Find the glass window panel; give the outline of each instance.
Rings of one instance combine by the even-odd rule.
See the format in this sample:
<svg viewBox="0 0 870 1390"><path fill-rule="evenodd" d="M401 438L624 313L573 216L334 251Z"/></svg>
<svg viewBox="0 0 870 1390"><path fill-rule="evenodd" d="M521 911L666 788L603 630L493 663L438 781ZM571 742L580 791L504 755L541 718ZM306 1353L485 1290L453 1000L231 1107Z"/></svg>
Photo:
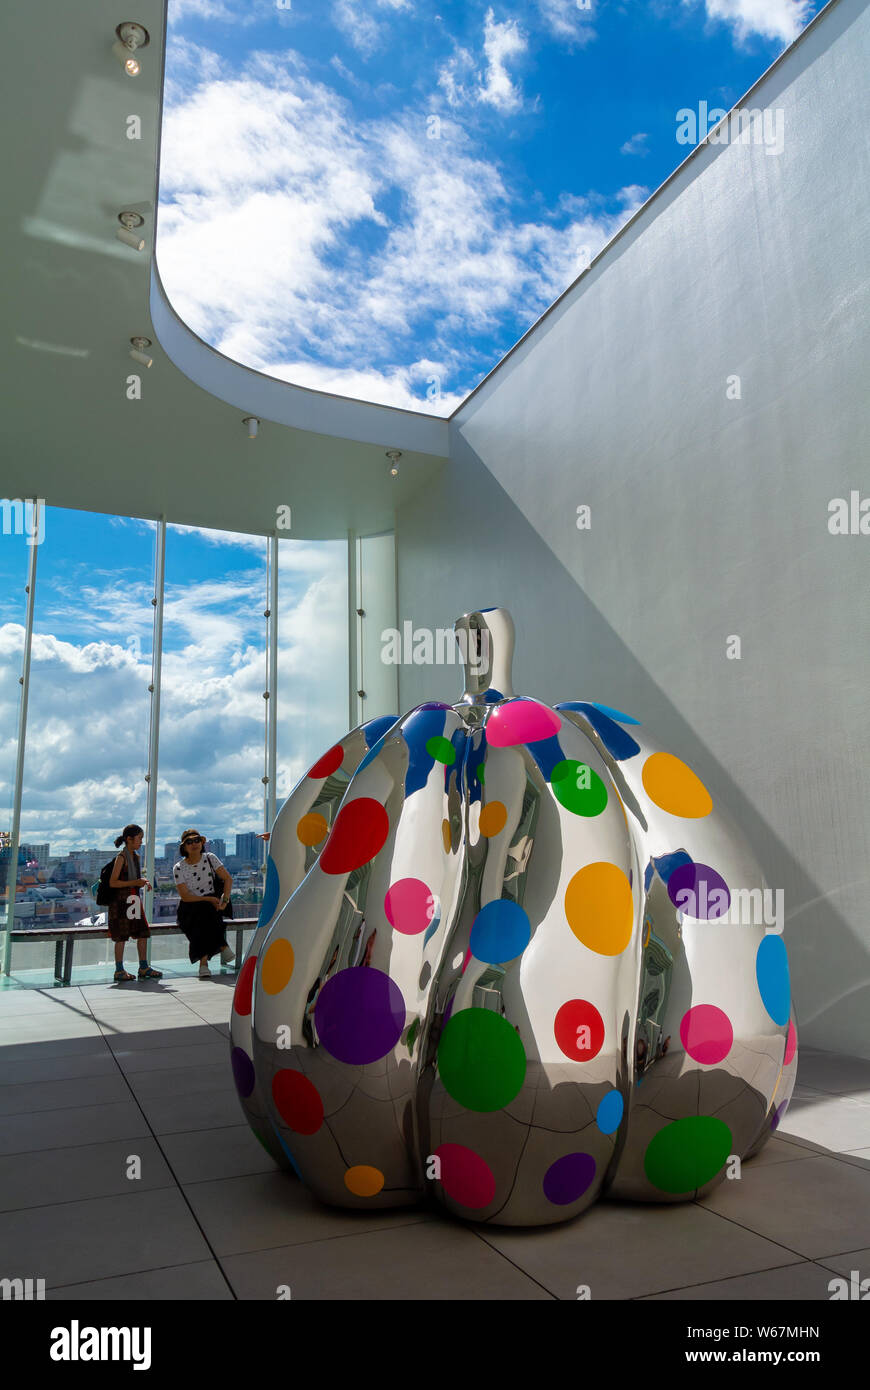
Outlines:
<svg viewBox="0 0 870 1390"><path fill-rule="evenodd" d="M277 721L278 807L317 758L348 731L348 595L347 574L348 548L346 539L320 542L280 539L279 544L278 664Z"/></svg>
<svg viewBox="0 0 870 1390"><path fill-rule="evenodd" d="M175 525L167 525L155 874L154 922L175 921L178 900L172 873L182 830L194 826L234 876L233 903L235 917L256 917L262 896L264 809L266 645L266 541L264 537ZM161 942L162 959L187 958L187 941L168 937Z"/></svg>
<svg viewBox="0 0 870 1390"><path fill-rule="evenodd" d="M3 530L0 536L0 950L7 916L7 892L16 764L21 687L19 680L21 674L26 615L26 591L31 549L23 506L20 512L12 506L12 499L6 499L11 505L3 508ZM37 540L40 531L31 527Z"/></svg>
<svg viewBox="0 0 870 1390"><path fill-rule="evenodd" d="M150 698L155 522L48 507L38 559L20 838L26 853L16 908L16 925L33 927L75 924L100 913L91 892L101 866L114 854L114 839L129 821L145 826L148 729ZM111 961L112 943L107 939L76 944L76 966ZM29 948L21 957L21 969L48 968L54 961L54 945Z"/></svg>

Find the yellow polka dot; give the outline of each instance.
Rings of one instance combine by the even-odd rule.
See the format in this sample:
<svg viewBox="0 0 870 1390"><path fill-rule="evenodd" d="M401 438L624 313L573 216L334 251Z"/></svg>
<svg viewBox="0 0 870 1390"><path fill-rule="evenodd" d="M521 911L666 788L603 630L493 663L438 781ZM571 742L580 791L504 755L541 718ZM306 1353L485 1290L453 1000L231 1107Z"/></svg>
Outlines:
<svg viewBox="0 0 870 1390"><path fill-rule="evenodd" d="M686 818L699 818L707 816L714 805L708 791L692 770L678 758L668 753L659 752L651 755L643 765L642 778L644 789L655 804L668 813Z"/></svg>
<svg viewBox="0 0 870 1390"><path fill-rule="evenodd" d="M613 956L620 954L631 940L633 920L633 902L631 886L625 873L614 864L607 862L596 862L585 867L576 873L569 882L565 896L565 914L572 931L587 948L599 954Z"/></svg>
<svg viewBox="0 0 870 1390"><path fill-rule="evenodd" d="M324 839L329 829L327 820L320 813L312 812L302 816L297 825L296 830L297 836L301 843L307 846L314 846Z"/></svg>
<svg viewBox="0 0 870 1390"><path fill-rule="evenodd" d="M442 822L442 835L445 852L449 854L451 850L451 832L449 820L445 819Z"/></svg>
<svg viewBox="0 0 870 1390"><path fill-rule="evenodd" d="M349 1191L360 1197L370 1197L378 1194L384 1186L385 1179L383 1173L375 1167L364 1165L357 1165L347 1170L344 1175L344 1182Z"/></svg>
<svg viewBox="0 0 870 1390"><path fill-rule="evenodd" d="M491 837L499 834L506 824L507 816L507 809L501 801L496 800L488 803L481 811L479 821L480 834L485 837Z"/></svg>
<svg viewBox="0 0 870 1390"><path fill-rule="evenodd" d="M279 938L270 945L264 955L261 970L261 984L266 994L273 995L282 991L291 978L294 967L294 953L291 944L284 939Z"/></svg>
<svg viewBox="0 0 870 1390"><path fill-rule="evenodd" d="M645 922L645 927L642 945L645 950L649 942L651 933L651 923L648 918Z"/></svg>

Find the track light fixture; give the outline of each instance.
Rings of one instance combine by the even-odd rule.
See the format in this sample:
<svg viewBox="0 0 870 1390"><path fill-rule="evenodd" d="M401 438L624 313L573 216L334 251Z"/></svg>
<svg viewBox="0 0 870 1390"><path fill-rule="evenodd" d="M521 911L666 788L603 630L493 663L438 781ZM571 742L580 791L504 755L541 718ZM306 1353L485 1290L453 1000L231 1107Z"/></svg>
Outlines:
<svg viewBox="0 0 870 1390"><path fill-rule="evenodd" d="M247 426L248 432L248 438L252 440L256 438L258 433L258 429L260 421L257 417L250 416L243 419L243 424Z"/></svg>
<svg viewBox="0 0 870 1390"><path fill-rule="evenodd" d="M399 473L398 463L402 455L402 451L394 449L385 451L386 456L390 463L390 475L395 478Z"/></svg>
<svg viewBox="0 0 870 1390"><path fill-rule="evenodd" d="M145 47L151 41L147 30L141 25L135 22L123 22L117 26L115 32L117 37L112 49L128 76L137 76L140 72L141 66L136 54L137 49Z"/></svg>
<svg viewBox="0 0 870 1390"><path fill-rule="evenodd" d="M127 245L140 252L145 248L145 239L139 235L137 229L143 225L144 219L140 214L130 211L124 211L119 214L118 220L122 225L117 229L116 236Z"/></svg>
<svg viewBox="0 0 870 1390"><path fill-rule="evenodd" d="M149 356L145 350L151 346L151 340L146 337L139 336L135 336L130 339L132 346L130 352L130 356L136 361L147 368L151 367L153 359Z"/></svg>

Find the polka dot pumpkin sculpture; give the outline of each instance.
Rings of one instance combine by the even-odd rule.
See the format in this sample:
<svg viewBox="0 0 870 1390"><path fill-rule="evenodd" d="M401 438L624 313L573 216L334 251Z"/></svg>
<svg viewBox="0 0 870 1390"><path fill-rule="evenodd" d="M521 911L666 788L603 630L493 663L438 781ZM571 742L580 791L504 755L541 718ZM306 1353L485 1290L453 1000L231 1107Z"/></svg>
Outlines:
<svg viewBox="0 0 870 1390"><path fill-rule="evenodd" d="M648 742L636 719L597 703L575 701L551 707L510 691L513 624L505 610L489 610L459 619L456 632L470 652L464 697L454 706L435 702L362 725L320 758L284 804L271 834L266 893L257 930L238 980L232 1017L232 1064L243 1107L262 1144L327 1203L363 1209L414 1204L431 1195L460 1217L505 1225L547 1224L572 1218L603 1194L657 1202L687 1200L719 1183L731 1159L756 1153L782 1117L794 1084L797 1056L785 947L762 917L764 881L750 851L691 767Z"/></svg>

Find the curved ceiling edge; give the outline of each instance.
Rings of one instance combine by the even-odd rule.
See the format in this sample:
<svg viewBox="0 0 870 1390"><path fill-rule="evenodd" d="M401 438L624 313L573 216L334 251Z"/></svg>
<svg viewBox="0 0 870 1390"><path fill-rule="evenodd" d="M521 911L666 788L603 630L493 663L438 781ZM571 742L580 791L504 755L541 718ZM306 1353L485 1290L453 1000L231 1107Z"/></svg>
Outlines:
<svg viewBox="0 0 870 1390"><path fill-rule="evenodd" d="M196 385L243 412L267 421L338 438L448 458L448 419L329 394L269 377L223 356L195 334L177 314L166 295L156 264L152 259L150 291L150 313L157 343L178 369Z"/></svg>

